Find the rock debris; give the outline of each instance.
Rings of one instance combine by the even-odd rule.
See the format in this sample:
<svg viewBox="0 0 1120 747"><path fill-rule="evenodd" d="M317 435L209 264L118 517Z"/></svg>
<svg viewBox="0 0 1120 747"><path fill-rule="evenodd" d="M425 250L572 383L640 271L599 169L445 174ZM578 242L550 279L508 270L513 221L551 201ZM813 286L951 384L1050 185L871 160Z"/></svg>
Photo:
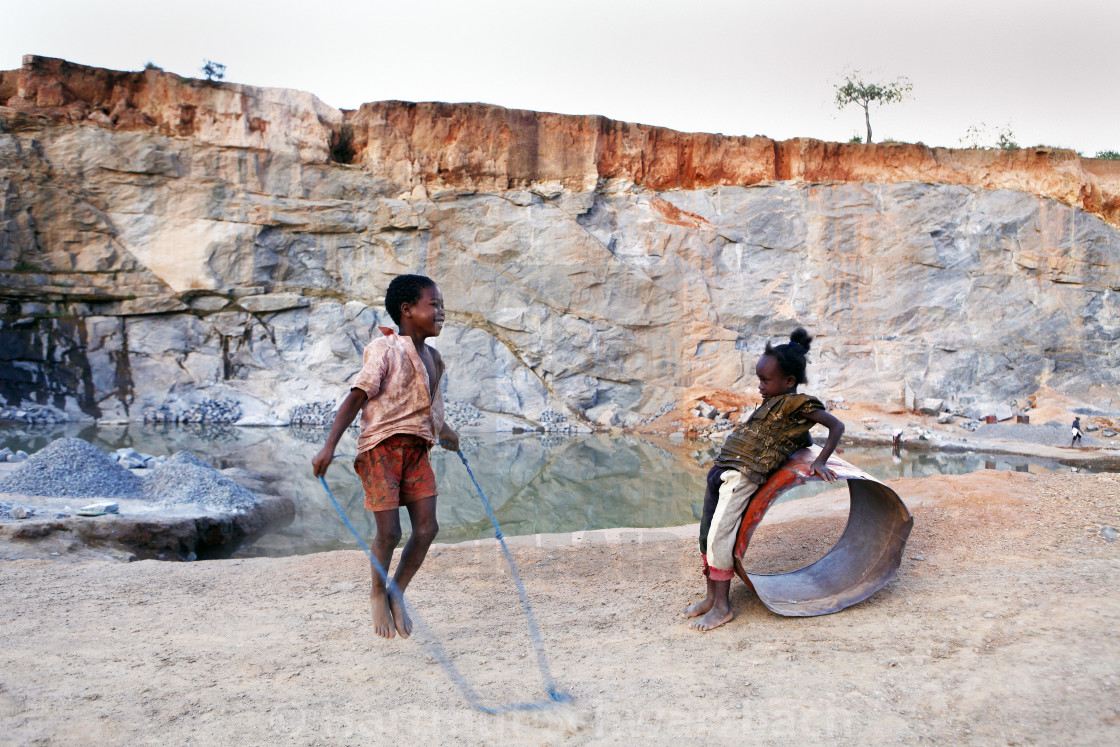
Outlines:
<svg viewBox="0 0 1120 747"><path fill-rule="evenodd" d="M63 438L54 441L31 456L0 482L0 492L17 493L56 497L140 498L142 490L141 480L88 442L77 438Z"/></svg>
<svg viewBox="0 0 1120 747"><path fill-rule="evenodd" d="M129 460L114 461L114 457L121 458L122 454L107 455L81 438L63 438L53 442L29 458L0 482L0 492L56 497L146 499L162 505L197 504L216 511L244 512L259 502L254 493L187 451L180 451L170 458L148 456L146 463L153 468L148 475L141 478L121 465ZM14 516L15 504L0 503L0 518L24 518Z"/></svg>
<svg viewBox="0 0 1120 747"><path fill-rule="evenodd" d="M193 503L220 510L237 512L249 509L257 502L255 495L250 491L204 462L190 452L180 451L156 468L144 481L143 490L146 497L163 504L176 504Z"/></svg>

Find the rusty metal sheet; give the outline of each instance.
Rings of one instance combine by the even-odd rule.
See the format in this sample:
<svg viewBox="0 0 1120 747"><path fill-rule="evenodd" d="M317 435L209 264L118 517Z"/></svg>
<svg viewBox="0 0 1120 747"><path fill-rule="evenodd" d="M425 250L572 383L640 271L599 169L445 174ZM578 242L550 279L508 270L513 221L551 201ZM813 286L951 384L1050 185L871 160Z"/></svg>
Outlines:
<svg viewBox="0 0 1120 747"><path fill-rule="evenodd" d="M822 479L809 473L809 468L821 449L813 446L794 453L752 496L739 530L734 552L736 572L755 592L768 609L783 616L812 616L834 613L866 599L885 585L898 569L906 542L913 525L913 518L904 503L890 487L838 457L832 456L827 463L839 478L847 481L850 503L848 520L842 536L824 556L803 568L780 574L755 574L746 572L741 561L755 530L777 497L795 486Z"/></svg>

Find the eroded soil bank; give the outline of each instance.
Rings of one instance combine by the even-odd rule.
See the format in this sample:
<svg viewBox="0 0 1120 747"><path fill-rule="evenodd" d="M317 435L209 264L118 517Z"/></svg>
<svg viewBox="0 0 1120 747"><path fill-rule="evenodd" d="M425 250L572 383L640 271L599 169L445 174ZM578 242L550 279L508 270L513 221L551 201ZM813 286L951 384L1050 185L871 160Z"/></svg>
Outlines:
<svg viewBox="0 0 1120 747"><path fill-rule="evenodd" d="M255 742L303 744L371 742L607 744L622 736L660 745L690 739L734 739L764 744L864 742L874 743L1103 744L1120 740L1120 639L1116 638L1120 546L1102 528L1120 526L1120 478L1116 475L986 473L891 482L912 507L916 524L898 577L869 601L833 616L796 619L773 616L737 581L732 594L736 620L712 633L696 634L674 615L701 590L693 539L654 540L657 530L617 534L618 540L559 545L517 543L514 549L560 683L575 696L574 705L533 716L489 716L471 710L418 640L378 640L369 632L366 560L355 551L297 557L181 563L56 563L29 559L0 564L0 741L7 743L101 744ZM409 593L486 701L503 703L542 695L515 592L492 546L443 546L434 551ZM820 510L800 509L759 530L750 560L755 568L788 567L816 557L843 521L825 495Z"/></svg>

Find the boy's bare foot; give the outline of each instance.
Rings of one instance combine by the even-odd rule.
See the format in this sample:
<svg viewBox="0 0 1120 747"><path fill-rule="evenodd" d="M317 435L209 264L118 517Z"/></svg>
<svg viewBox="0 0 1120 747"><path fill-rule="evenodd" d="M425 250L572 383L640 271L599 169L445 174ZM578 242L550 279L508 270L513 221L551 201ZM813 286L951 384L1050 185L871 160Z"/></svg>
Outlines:
<svg viewBox="0 0 1120 747"><path fill-rule="evenodd" d="M394 620L390 610L388 598L384 592L374 592L370 596L373 629L375 634L384 638L393 638L395 634Z"/></svg>
<svg viewBox="0 0 1120 747"><path fill-rule="evenodd" d="M412 623L399 597L389 596L389 602L393 619L397 633L403 638L408 638L412 630Z"/></svg>
<svg viewBox="0 0 1120 747"><path fill-rule="evenodd" d="M688 606L680 613L680 617L685 618L694 618L709 612L714 604L714 597L708 596L698 603Z"/></svg>
<svg viewBox="0 0 1120 747"><path fill-rule="evenodd" d="M722 605L713 605L711 609L699 619L691 623L689 627L698 631L707 631L718 627L732 620L734 615L729 606L725 607Z"/></svg>

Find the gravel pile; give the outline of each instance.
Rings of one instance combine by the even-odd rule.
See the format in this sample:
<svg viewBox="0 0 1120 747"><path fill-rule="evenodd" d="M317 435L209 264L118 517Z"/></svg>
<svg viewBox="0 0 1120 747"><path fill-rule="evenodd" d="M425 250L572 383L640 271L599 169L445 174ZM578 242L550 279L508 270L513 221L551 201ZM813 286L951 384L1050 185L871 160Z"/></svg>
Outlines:
<svg viewBox="0 0 1120 747"><path fill-rule="evenodd" d="M332 425L335 417L336 411L334 403L330 401L318 401L299 405L294 408L290 416L289 424L293 425L328 426Z"/></svg>
<svg viewBox="0 0 1120 747"><path fill-rule="evenodd" d="M154 470L143 481L144 496L166 505L190 503L203 505L217 510L237 512L244 511L254 506L258 501L253 493L187 451L180 451Z"/></svg>
<svg viewBox="0 0 1120 747"><path fill-rule="evenodd" d="M0 482L0 492L20 493L56 497L142 498L142 481L95 447L80 438L65 438L56 440L31 456Z"/></svg>
<svg viewBox="0 0 1120 747"><path fill-rule="evenodd" d="M149 423L202 423L233 424L242 417L242 409L240 403L228 398L204 399L186 408L176 404L164 404L157 408L149 408L144 411L144 422Z"/></svg>
<svg viewBox="0 0 1120 747"><path fill-rule="evenodd" d="M29 405L24 407L8 407L0 408L0 420L9 420L37 424L51 424L69 422L69 416L63 411L48 405Z"/></svg>
<svg viewBox="0 0 1120 747"><path fill-rule="evenodd" d="M467 426L474 426L482 422L485 416L483 412L468 402L449 399L445 401L445 419L452 428L457 429Z"/></svg>
<svg viewBox="0 0 1120 747"><path fill-rule="evenodd" d="M546 434L557 433L568 433L573 432L573 428L572 424L568 423L566 415L554 411L550 408L546 408L541 414L539 421L542 425L543 429Z"/></svg>
<svg viewBox="0 0 1120 747"><path fill-rule="evenodd" d="M652 414L642 420L639 424L644 425L649 424L661 416L673 411L676 407L676 403L672 402L666 402L657 410Z"/></svg>
<svg viewBox="0 0 1120 747"><path fill-rule="evenodd" d="M1071 426L1051 421L1045 424L1038 425L1010 422L982 424L972 432L978 438L1003 439L1057 446L1069 446L1071 439ZM1084 433L1081 446L1100 446L1102 442Z"/></svg>

